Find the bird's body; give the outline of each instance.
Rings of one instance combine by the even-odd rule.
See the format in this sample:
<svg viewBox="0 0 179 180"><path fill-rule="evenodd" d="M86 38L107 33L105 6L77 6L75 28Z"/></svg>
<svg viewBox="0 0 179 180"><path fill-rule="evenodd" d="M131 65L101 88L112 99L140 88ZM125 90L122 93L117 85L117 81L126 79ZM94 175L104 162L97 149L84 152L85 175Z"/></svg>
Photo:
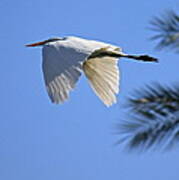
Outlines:
<svg viewBox="0 0 179 180"><path fill-rule="evenodd" d="M88 79L92 88L105 105L109 106L116 102L116 95L119 90L119 72L117 62L120 57L127 57L129 58L147 61L155 61L157 60L148 56L142 56L128 55L123 53L119 47L98 41L88 40L76 37L67 37L63 38L54 38L34 44L26 45L31 47L36 46L43 45L42 53L43 59L42 65L46 87L47 87L47 91L50 98L54 103L61 103L68 99L69 93L74 87L80 76L83 71Z"/></svg>

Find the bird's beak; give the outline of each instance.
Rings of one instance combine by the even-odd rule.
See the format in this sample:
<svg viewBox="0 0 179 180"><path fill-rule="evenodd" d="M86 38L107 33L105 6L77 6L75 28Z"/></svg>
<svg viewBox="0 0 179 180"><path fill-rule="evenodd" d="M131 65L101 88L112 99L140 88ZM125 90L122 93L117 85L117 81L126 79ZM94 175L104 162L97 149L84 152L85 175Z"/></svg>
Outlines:
<svg viewBox="0 0 179 180"><path fill-rule="evenodd" d="M38 42L30 44L24 45L27 47L32 47L44 45L46 42L47 41L40 41L42 42Z"/></svg>

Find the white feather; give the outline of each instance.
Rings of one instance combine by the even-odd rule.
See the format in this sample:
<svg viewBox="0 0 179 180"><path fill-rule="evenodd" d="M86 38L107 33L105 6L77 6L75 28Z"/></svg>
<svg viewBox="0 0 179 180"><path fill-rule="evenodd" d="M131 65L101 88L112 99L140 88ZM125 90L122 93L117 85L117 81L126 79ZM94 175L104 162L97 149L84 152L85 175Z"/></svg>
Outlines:
<svg viewBox="0 0 179 180"><path fill-rule="evenodd" d="M86 75L89 80L91 86L98 97L102 100L105 105L110 106L115 103L116 103L116 98L115 94L117 94L119 90L119 72L117 64L117 58L107 57L103 57L99 58L92 58L86 61L83 66L84 71Z"/></svg>

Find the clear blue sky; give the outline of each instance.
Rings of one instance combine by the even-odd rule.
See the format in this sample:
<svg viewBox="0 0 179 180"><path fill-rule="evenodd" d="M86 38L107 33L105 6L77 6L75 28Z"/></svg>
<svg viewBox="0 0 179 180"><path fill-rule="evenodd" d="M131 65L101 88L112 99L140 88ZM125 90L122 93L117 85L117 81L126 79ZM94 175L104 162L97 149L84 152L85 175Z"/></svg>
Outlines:
<svg viewBox="0 0 179 180"><path fill-rule="evenodd" d="M178 166L179 158L178 154L179 150L175 149L171 152L163 153L158 152L142 154L128 153L124 152L122 146L113 146L119 137L113 134L113 125L125 117L122 106L125 101L125 97L135 88L142 87L146 84L155 81L167 84L178 81L178 68L179 66L178 55L168 51L159 52L154 50L155 43L148 40L154 33L147 29L148 23L154 15L159 15L168 9L172 8L176 9L179 4L176 0L138 0L134 1L128 0L109 0L111 1L93 0L88 1L82 0L53 0L49 1L45 0L16 0L12 1L6 0L0 0L0 20L1 24L0 31L0 42L1 58L0 75L1 79L0 98L0 180L108 180L110 179L115 180L160 180L179 180L179 175ZM91 39L96 39L112 43L121 46L125 52L132 53L148 53L160 59L160 64L139 63L124 59L119 62L121 73L121 91L118 97L118 104L110 108L106 108L93 93L84 77L81 78L75 90L71 93L70 100L63 105L55 105L51 104L45 90L42 74L41 65L41 48L25 48L24 44L38 40L42 40L54 36L66 36L73 35L80 36Z"/></svg>

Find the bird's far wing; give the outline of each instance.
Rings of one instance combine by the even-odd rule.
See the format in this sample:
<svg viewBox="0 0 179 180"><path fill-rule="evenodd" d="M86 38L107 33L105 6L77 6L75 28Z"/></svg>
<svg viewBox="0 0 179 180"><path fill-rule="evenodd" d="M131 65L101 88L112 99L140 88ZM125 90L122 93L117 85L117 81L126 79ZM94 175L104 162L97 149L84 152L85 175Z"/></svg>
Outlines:
<svg viewBox="0 0 179 180"><path fill-rule="evenodd" d="M43 61L42 65L45 82L48 94L50 98L53 103L61 103L65 101L68 97L69 96L69 92L73 89L81 74L82 66L82 59L83 61L85 59L85 55L81 54L78 52L76 52L72 49L62 48L58 49L57 47L53 46L44 46L43 49L42 53L43 57Z"/></svg>
<svg viewBox="0 0 179 180"><path fill-rule="evenodd" d="M100 57L100 52L98 55L98 52L93 52L96 53L93 57L93 53L89 58L83 65L83 69L85 73L85 74L89 80L90 84L92 88L96 94L103 102L106 106L110 106L115 103L116 103L116 94L118 93L119 89L119 70L117 65L118 59L113 57L106 56L102 57ZM104 48L103 47L101 52L104 52Z"/></svg>

